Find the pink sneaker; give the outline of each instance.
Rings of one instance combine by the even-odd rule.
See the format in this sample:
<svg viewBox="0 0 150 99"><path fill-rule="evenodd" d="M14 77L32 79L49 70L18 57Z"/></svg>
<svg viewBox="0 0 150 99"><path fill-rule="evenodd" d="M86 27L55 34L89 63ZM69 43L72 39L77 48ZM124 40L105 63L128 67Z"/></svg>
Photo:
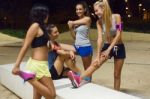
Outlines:
<svg viewBox="0 0 150 99"><path fill-rule="evenodd" d="M90 83L90 81L84 80L81 81L79 86L82 86L86 84Z"/></svg>
<svg viewBox="0 0 150 99"><path fill-rule="evenodd" d="M28 71L20 71L20 72L19 76L25 80L23 81L27 81L35 78L35 73Z"/></svg>
<svg viewBox="0 0 150 99"><path fill-rule="evenodd" d="M73 71L69 71L68 74L68 76L71 81L74 88L76 88L80 87L80 76L75 74Z"/></svg>

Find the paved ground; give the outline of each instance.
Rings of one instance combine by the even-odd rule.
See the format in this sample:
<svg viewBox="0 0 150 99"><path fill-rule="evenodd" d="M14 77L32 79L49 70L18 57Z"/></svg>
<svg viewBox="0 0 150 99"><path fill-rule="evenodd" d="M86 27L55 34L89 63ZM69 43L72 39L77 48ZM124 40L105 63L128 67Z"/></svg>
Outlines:
<svg viewBox="0 0 150 99"><path fill-rule="evenodd" d="M145 39L142 42L142 38L144 38L145 36L144 37L139 34L140 35L138 40L132 40L134 36L129 35L130 37L130 39L126 40L125 44L127 53L127 58L124 65L122 73L122 78L121 91L126 93L141 97L144 99L150 99L150 71L149 73L150 67L150 60L149 62L150 56L150 42ZM113 60L114 59L110 60L101 67L102 68L98 70L94 73L93 78L93 82L110 88L113 88ZM19 41L15 39L13 40L13 44L7 44L11 42L9 42L6 44L0 44L1 45L11 45L9 46L1 46L0 49L0 65L3 64L14 63L16 59L17 54L20 48L21 43L16 43ZM19 98L6 88L4 86L0 85L0 99L19 99ZM82 64L80 63L82 63L79 57L77 57L77 62L78 60L77 66L81 66ZM24 60L28 60L27 59L29 56L30 51L29 51ZM150 35L146 35L146 38L149 38L150 36ZM136 37L138 35L137 33ZM6 38L5 41L7 41ZM94 56L95 58L95 53Z"/></svg>

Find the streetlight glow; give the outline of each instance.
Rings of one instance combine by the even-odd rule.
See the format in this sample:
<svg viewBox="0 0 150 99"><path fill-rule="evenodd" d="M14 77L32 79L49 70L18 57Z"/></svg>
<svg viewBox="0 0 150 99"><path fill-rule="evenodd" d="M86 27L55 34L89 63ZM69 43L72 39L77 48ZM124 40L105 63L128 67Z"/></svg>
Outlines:
<svg viewBox="0 0 150 99"><path fill-rule="evenodd" d="M128 18L131 18L131 15L129 13Z"/></svg>
<svg viewBox="0 0 150 99"><path fill-rule="evenodd" d="M141 7L142 6L141 2L138 6Z"/></svg>

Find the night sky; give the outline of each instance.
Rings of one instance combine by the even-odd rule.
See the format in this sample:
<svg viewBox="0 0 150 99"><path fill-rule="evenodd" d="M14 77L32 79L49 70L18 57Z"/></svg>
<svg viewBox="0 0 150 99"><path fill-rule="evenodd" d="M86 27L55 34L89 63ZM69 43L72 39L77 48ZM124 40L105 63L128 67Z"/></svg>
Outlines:
<svg viewBox="0 0 150 99"><path fill-rule="evenodd" d="M7 25L9 25L15 27L23 27L27 25L29 21L29 12L31 8L33 5L38 3L47 5L49 7L50 11L50 20L48 20L52 23L64 24L65 23L70 19L74 19L76 17L75 14L75 6L77 2L82 1L86 1L88 5L91 5L90 10L91 14L93 12L92 7L93 3L98 0L0 0L0 25L6 21ZM114 13L120 13L123 18L126 16L125 9L127 5L124 0L110 0L110 5ZM138 12L137 7L139 2L143 3L143 4L146 9L150 9L149 3L150 5L150 0L127 0L129 1L129 5L133 14L133 16L138 16L139 13Z"/></svg>

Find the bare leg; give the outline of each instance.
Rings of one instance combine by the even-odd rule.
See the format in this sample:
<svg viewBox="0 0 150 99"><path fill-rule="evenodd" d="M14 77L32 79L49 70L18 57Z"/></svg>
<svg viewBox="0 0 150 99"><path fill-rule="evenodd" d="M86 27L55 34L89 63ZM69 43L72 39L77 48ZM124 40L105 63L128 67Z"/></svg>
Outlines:
<svg viewBox="0 0 150 99"><path fill-rule="evenodd" d="M88 68L91 64L92 60L92 56L88 56L86 57L82 57L83 67L84 65L84 70L87 70ZM92 74L90 77L92 81Z"/></svg>
<svg viewBox="0 0 150 99"><path fill-rule="evenodd" d="M80 69L76 67L75 63L73 62L69 56L64 56L61 55L57 56L57 60L56 58L54 65L56 69L58 74L60 75L62 73L64 66L64 62L72 71L81 73L81 70Z"/></svg>
<svg viewBox="0 0 150 99"><path fill-rule="evenodd" d="M39 97L40 95L45 97L47 99L55 99L55 94L56 96L55 92L55 89L51 78L45 77L44 77L38 81L34 79L32 80L27 81L32 85L34 90L37 90L35 91L34 92L34 97ZM35 96L36 95L38 96Z"/></svg>
<svg viewBox="0 0 150 99"><path fill-rule="evenodd" d="M82 58L84 69L85 70L91 65L92 57L93 56L88 56L86 57L82 57Z"/></svg>
<svg viewBox="0 0 150 99"><path fill-rule="evenodd" d="M81 74L80 78L83 79L85 78L83 77L91 77L94 72L99 68L100 68L103 63L107 60L105 57L100 57L100 63L98 64L99 63L94 61L91 65L90 65L88 69Z"/></svg>
<svg viewBox="0 0 150 99"><path fill-rule="evenodd" d="M33 94L33 99L41 99L42 95L41 94L37 92L35 88L33 88L33 92L34 96Z"/></svg>
<svg viewBox="0 0 150 99"><path fill-rule="evenodd" d="M114 89L119 91L120 90L121 78L121 73L124 61L124 59L114 59Z"/></svg>
<svg viewBox="0 0 150 99"><path fill-rule="evenodd" d="M52 79L49 77L42 77L44 78L40 79L40 82L44 84L49 90L51 95L52 96L45 99L55 99L56 95L56 93L54 85Z"/></svg>
<svg viewBox="0 0 150 99"><path fill-rule="evenodd" d="M64 67L65 56L58 55L56 59L54 64L55 68L57 71L57 72L59 76L62 72Z"/></svg>
<svg viewBox="0 0 150 99"><path fill-rule="evenodd" d="M77 67L75 62L72 60L70 59L72 58L66 57L65 62L68 67L74 72L81 73L81 70Z"/></svg>

